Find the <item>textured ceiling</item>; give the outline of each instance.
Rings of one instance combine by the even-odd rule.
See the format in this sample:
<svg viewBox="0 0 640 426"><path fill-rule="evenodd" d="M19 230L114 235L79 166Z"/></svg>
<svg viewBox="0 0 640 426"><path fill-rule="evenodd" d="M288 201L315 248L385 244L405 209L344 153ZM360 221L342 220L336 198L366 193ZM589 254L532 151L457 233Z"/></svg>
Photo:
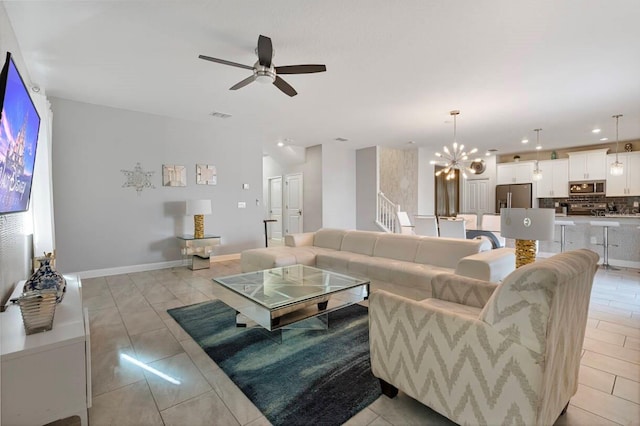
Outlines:
<svg viewBox="0 0 640 426"><path fill-rule="evenodd" d="M535 139L534 128L542 127L541 140L545 149L600 143L604 135L615 141L615 122L610 116L621 112L620 140L640 139L640 0L488 1L466 0L430 1L420 0L236 1L3 1L33 82L52 96L197 121L213 121L219 128L218 138L235 141L259 139L268 153L280 139L302 147L333 142L356 148L378 144L390 147L424 146L436 150L452 140L453 130L448 111L459 108L458 141L483 150L494 148L504 153L522 150L521 138ZM199 53L253 66L256 59L254 51L259 33L273 38L276 65L324 63L327 73L283 76L300 94L291 99L272 86L255 83L235 92L227 89L249 75L250 71L199 60ZM208 116L213 110L231 114L233 118L219 119ZM595 126L604 129L600 135L590 133ZM334 142L337 137L348 138L347 142Z"/></svg>

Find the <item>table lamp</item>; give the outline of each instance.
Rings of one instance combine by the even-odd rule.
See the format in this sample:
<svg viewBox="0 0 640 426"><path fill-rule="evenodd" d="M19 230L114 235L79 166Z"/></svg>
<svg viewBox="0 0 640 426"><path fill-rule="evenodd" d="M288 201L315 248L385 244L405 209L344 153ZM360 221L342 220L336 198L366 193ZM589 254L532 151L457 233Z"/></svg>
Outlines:
<svg viewBox="0 0 640 426"><path fill-rule="evenodd" d="M212 210L211 205L211 200L188 200L186 203L186 215L194 215L194 238L204 238L204 215L211 214Z"/></svg>
<svg viewBox="0 0 640 426"><path fill-rule="evenodd" d="M555 209L539 208L503 208L500 210L501 224L501 236L515 239L516 268L531 263L535 261L538 248L538 240L553 240L554 234Z"/></svg>

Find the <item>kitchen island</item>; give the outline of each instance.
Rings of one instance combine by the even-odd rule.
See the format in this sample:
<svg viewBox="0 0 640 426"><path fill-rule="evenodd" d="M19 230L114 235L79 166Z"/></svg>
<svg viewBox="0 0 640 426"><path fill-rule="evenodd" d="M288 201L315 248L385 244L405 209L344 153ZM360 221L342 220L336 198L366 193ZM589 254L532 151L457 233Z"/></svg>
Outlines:
<svg viewBox="0 0 640 426"><path fill-rule="evenodd" d="M565 232L566 242L566 250L585 248L592 250L602 257L603 253L603 232L602 227L592 226L590 221L610 221L619 222L620 226L609 228L609 263L615 266L640 268L640 214L619 214L611 213L598 215L557 215L556 220L566 221L573 221L575 226L566 226ZM560 225L555 226L555 241L539 241L539 253L560 253Z"/></svg>

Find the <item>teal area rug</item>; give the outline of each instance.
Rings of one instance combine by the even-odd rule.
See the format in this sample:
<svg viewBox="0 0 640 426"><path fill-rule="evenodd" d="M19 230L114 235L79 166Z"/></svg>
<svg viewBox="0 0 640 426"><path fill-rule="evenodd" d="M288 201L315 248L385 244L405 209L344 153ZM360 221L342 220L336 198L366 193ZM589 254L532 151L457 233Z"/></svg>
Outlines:
<svg viewBox="0 0 640 426"><path fill-rule="evenodd" d="M220 301L212 301L167 311L193 338L274 425L309 425L313 424L340 425L378 398L381 393L378 381L371 373L369 349L367 308L355 304L329 314L329 330L283 330L282 343L278 343L266 330L253 328L236 328L235 323L235 311Z"/></svg>

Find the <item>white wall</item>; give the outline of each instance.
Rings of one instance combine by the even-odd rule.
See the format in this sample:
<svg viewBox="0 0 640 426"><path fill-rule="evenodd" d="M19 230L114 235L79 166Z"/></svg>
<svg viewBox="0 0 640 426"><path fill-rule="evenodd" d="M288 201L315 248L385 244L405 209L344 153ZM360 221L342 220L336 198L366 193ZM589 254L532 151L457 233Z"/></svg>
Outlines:
<svg viewBox="0 0 640 426"><path fill-rule="evenodd" d="M377 146L360 149L356 151L356 228L360 230L380 231L376 223L377 196L379 184L378 154L379 150Z"/></svg>
<svg viewBox="0 0 640 426"><path fill-rule="evenodd" d="M329 228L356 229L356 155L354 149L344 148L334 143L322 144L322 227Z"/></svg>
<svg viewBox="0 0 640 426"><path fill-rule="evenodd" d="M418 215L435 215L435 185L434 180L435 166L429 163L433 159L431 150L420 148L418 150Z"/></svg>
<svg viewBox="0 0 640 426"><path fill-rule="evenodd" d="M262 201L262 153L260 141L235 140L227 135L220 135L216 123L196 123L147 114L53 98L53 178L58 267L63 272L75 272L181 260L177 234L193 233L193 219L184 215L184 204L187 199L212 199L213 214L205 217L205 233L222 235L222 245L217 249L216 254L234 253L263 245L263 220ZM155 171L151 181L157 188L143 190L139 196L134 189L122 187L126 180L121 170L132 170L138 161L145 171ZM162 168L163 164L186 165L188 187L162 187ZM213 164L217 167L218 185L195 185L195 163ZM237 209L238 201L246 202L246 209ZM242 183L250 184L250 190L242 190Z"/></svg>

